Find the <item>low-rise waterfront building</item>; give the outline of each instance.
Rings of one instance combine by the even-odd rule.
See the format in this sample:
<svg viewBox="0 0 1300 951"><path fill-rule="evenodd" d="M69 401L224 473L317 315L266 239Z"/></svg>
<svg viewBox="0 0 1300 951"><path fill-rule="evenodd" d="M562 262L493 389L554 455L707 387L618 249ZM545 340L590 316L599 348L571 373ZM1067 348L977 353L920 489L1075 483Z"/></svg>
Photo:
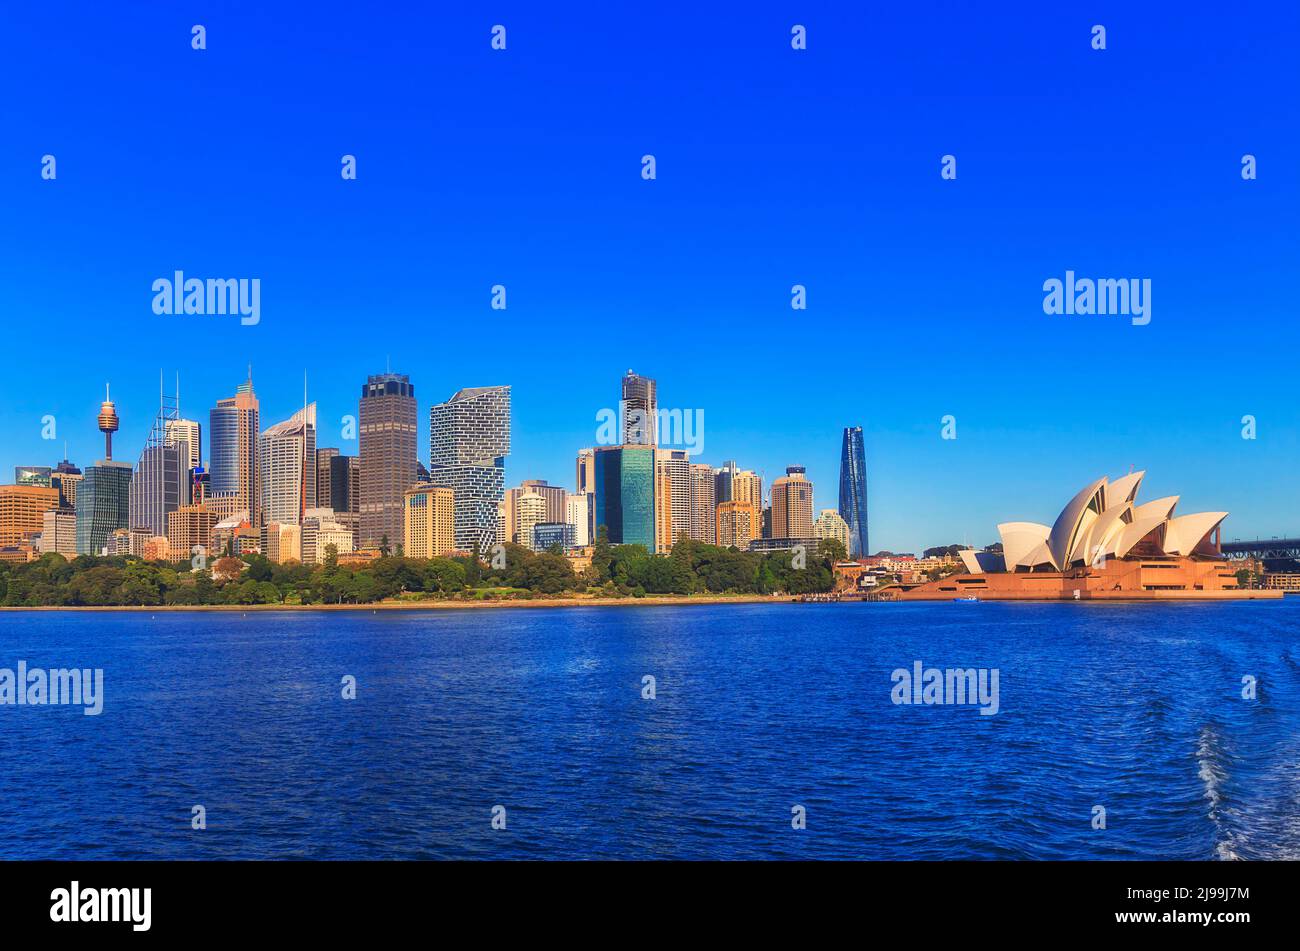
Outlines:
<svg viewBox="0 0 1300 951"><path fill-rule="evenodd" d="M301 539L301 525L294 523L283 523L271 521L265 524L261 531L261 550L268 560L274 563L302 562Z"/></svg>
<svg viewBox="0 0 1300 951"><path fill-rule="evenodd" d="M562 552L568 551L574 547L575 532L573 526L566 522L544 522L533 525L531 545L532 550L539 552L547 552L557 548Z"/></svg>

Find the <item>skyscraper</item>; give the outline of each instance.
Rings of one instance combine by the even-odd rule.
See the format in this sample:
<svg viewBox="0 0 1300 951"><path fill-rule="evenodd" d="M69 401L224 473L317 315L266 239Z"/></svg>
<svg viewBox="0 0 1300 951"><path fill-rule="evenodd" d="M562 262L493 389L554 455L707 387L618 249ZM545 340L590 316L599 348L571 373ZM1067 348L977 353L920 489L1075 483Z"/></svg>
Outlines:
<svg viewBox="0 0 1300 951"><path fill-rule="evenodd" d="M593 536L592 521L594 513L594 495L590 492L582 492L569 495L566 499L566 522L574 527L573 544L579 547L584 547L591 544L594 540Z"/></svg>
<svg viewBox="0 0 1300 951"><path fill-rule="evenodd" d="M771 539L808 538L813 537L813 484L807 480L804 466L789 466L786 471L786 476L775 480L772 486L771 507Z"/></svg>
<svg viewBox="0 0 1300 951"><path fill-rule="evenodd" d="M724 547L736 547L743 550L758 536L759 516L751 502L734 500L718 503L716 515L716 525L717 545Z"/></svg>
<svg viewBox="0 0 1300 951"><path fill-rule="evenodd" d="M755 472L748 470L740 470L733 475L731 493L731 501L747 502L753 505L756 512L761 514L763 507L763 499L762 478Z"/></svg>
<svg viewBox="0 0 1300 951"><path fill-rule="evenodd" d="M718 504L729 501L748 502L753 504L756 513L761 513L763 508L762 487L762 478L753 471L740 469L734 460L728 460L716 472L716 500Z"/></svg>
<svg viewBox="0 0 1300 951"><path fill-rule="evenodd" d="M210 441L209 491L213 495L230 495L236 499L233 509L248 512L250 523L255 526L261 523L260 503L261 491L258 467L257 441L260 430L260 405L254 392L250 374L248 381L238 386L234 397L219 400L210 413L209 437Z"/></svg>
<svg viewBox="0 0 1300 951"><path fill-rule="evenodd" d="M653 551L657 553L666 553L671 550L673 541L672 520L673 486L669 469L662 465L658 457L659 450L655 450L654 487L655 509L655 543Z"/></svg>
<svg viewBox="0 0 1300 951"><path fill-rule="evenodd" d="M579 450L576 461L575 493L594 493L594 450L589 448Z"/></svg>
<svg viewBox="0 0 1300 951"><path fill-rule="evenodd" d="M546 508L543 521L547 523L563 523L566 518L566 504L567 492L560 486L552 486L545 480L532 479L521 481L521 488L526 491L530 491L542 496L546 503Z"/></svg>
<svg viewBox="0 0 1300 951"><path fill-rule="evenodd" d="M151 536L164 536L167 532L167 518L169 513L190 502L189 460L191 453L188 437L182 430L169 430L169 424L176 422L178 417L175 401L160 394L159 410L152 425L132 478L129 496L129 529L145 530Z"/></svg>
<svg viewBox="0 0 1300 951"><path fill-rule="evenodd" d="M75 509L77 493L77 488L83 477L81 470L67 459L65 445L65 459L58 463L51 475L51 485L59 489L61 506L70 509Z"/></svg>
<svg viewBox="0 0 1300 951"><path fill-rule="evenodd" d="M514 499L514 525L515 542L532 550L534 543L533 530L536 525L548 522L546 515L547 501L543 496L536 492L529 490L521 493Z"/></svg>
<svg viewBox="0 0 1300 951"><path fill-rule="evenodd" d="M266 523L275 522L282 525L301 524L306 509L316 507L316 403L310 403L287 420L269 427L259 438L259 465L262 487L261 508Z"/></svg>
<svg viewBox="0 0 1300 951"><path fill-rule="evenodd" d="M430 482L451 488L454 494L456 548L484 554L497 540L498 505L503 501L505 486L504 461L510 450L511 434L511 398L509 385L460 389L446 402L430 408Z"/></svg>
<svg viewBox="0 0 1300 951"><path fill-rule="evenodd" d="M692 539L709 544L716 544L716 508L718 503L717 486L714 470L709 464L690 464L691 505L689 534Z"/></svg>
<svg viewBox="0 0 1300 951"><path fill-rule="evenodd" d="M339 450L335 447L318 447L316 454L317 478L317 493L314 505L317 507L332 508L332 499L333 493L331 460L339 457Z"/></svg>
<svg viewBox="0 0 1300 951"><path fill-rule="evenodd" d="M523 480L520 486L506 490L498 509L503 522L504 532L499 539L503 542L511 541L526 546L531 544L529 533L523 526L519 502L523 495L532 494L541 497L545 504L545 509L533 523L563 523L567 517L566 501L567 493L562 487L550 485L547 480Z"/></svg>
<svg viewBox="0 0 1300 951"><path fill-rule="evenodd" d="M595 523L598 531L603 526L608 534L608 541L613 544L641 544L653 553L656 541L655 502L655 470L654 449L649 446L598 447L595 451Z"/></svg>
<svg viewBox="0 0 1300 951"><path fill-rule="evenodd" d="M658 482L656 500L659 511L656 519L659 532L659 550L668 551L682 535L690 536L692 523L691 466L688 451L675 449L655 449L657 478Z"/></svg>
<svg viewBox="0 0 1300 951"><path fill-rule="evenodd" d="M839 481L839 513L849 527L849 557L869 556L868 536L867 479L862 427L846 427L843 432L842 450Z"/></svg>
<svg viewBox="0 0 1300 951"><path fill-rule="evenodd" d="M716 486L715 497L718 503L732 501L732 483L734 474L739 471L737 464L734 460L729 460L716 470L715 479Z"/></svg>
<svg viewBox="0 0 1300 951"><path fill-rule="evenodd" d="M316 507L332 509L336 517L347 514L359 515L359 495L360 483L358 473L359 457L340 455L338 448L326 447L317 449L317 488Z"/></svg>
<svg viewBox="0 0 1300 951"><path fill-rule="evenodd" d="M657 446L657 413L656 380L640 376L629 369L622 379L620 411L623 427L623 444Z"/></svg>
<svg viewBox="0 0 1300 951"><path fill-rule="evenodd" d="M386 538L390 548L395 550L404 537L403 512L405 490L417 483L417 407L414 388L406 374L387 373L369 376L362 387L359 408L359 454L361 471L359 532L362 547L377 547Z"/></svg>
<svg viewBox="0 0 1300 951"><path fill-rule="evenodd" d="M201 467L201 424L194 420L179 418L173 418L166 421L166 440L169 445L177 445L182 439L188 443L188 456L184 462L185 468L190 471Z"/></svg>
<svg viewBox="0 0 1300 951"><path fill-rule="evenodd" d="M133 471L130 463L104 459L86 469L77 494L76 518L77 554L98 555L107 547L109 537L115 530L128 528L130 519L130 493Z"/></svg>

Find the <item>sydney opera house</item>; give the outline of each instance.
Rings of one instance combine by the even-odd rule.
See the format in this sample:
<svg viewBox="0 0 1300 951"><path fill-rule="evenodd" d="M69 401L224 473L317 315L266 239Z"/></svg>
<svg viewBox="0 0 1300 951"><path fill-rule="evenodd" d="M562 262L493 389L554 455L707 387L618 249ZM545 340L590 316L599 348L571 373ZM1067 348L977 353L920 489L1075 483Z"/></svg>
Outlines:
<svg viewBox="0 0 1300 951"><path fill-rule="evenodd" d="M1064 508L1052 526L1029 522L1009 522L998 525L1003 551L960 551L966 571L911 588L900 595L903 600L928 600L961 597L988 600L1125 600L1279 598L1281 591L1238 588L1236 575L1220 553L1220 530L1226 511L1176 515L1177 495L1138 504L1137 494L1145 473L1140 470L1111 481L1103 476L1083 488Z"/></svg>

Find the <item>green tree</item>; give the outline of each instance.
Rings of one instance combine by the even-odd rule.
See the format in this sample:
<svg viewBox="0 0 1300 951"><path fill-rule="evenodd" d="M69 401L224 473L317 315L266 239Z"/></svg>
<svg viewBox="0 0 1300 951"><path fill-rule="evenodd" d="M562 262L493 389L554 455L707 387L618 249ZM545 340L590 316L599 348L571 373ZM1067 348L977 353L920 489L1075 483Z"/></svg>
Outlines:
<svg viewBox="0 0 1300 951"><path fill-rule="evenodd" d="M838 538L821 538L818 543L818 552L821 557L832 563L839 561L843 561L847 559L847 551Z"/></svg>
<svg viewBox="0 0 1300 951"><path fill-rule="evenodd" d="M596 571L597 583L603 583L612 579L611 569L613 562L613 555L612 548L609 542L607 525L600 525L597 530L597 538L594 547L591 565Z"/></svg>
<svg viewBox="0 0 1300 951"><path fill-rule="evenodd" d="M272 564L263 554L248 554L243 559L249 566L248 570L242 578L258 582L271 581L273 574Z"/></svg>
<svg viewBox="0 0 1300 951"><path fill-rule="evenodd" d="M521 565L518 578L518 586L548 594L557 594L567 590L571 590L575 582L575 577L568 560L561 555L550 553L544 553L534 557Z"/></svg>

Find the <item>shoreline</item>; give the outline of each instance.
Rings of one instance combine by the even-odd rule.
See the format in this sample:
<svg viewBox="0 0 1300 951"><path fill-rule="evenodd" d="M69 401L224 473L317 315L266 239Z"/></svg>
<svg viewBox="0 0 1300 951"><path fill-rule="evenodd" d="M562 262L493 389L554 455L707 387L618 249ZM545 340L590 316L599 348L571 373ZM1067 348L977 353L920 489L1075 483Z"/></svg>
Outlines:
<svg viewBox="0 0 1300 951"><path fill-rule="evenodd" d="M567 597L507 600L460 600L388 601L360 604L153 605L55 606L0 606L0 612L184 612L205 611L232 612L267 611L365 611L395 610L400 611L511 608L556 608L606 606L613 607L754 604L798 604L793 596L738 595L734 596L660 596L605 598L583 597Z"/></svg>

